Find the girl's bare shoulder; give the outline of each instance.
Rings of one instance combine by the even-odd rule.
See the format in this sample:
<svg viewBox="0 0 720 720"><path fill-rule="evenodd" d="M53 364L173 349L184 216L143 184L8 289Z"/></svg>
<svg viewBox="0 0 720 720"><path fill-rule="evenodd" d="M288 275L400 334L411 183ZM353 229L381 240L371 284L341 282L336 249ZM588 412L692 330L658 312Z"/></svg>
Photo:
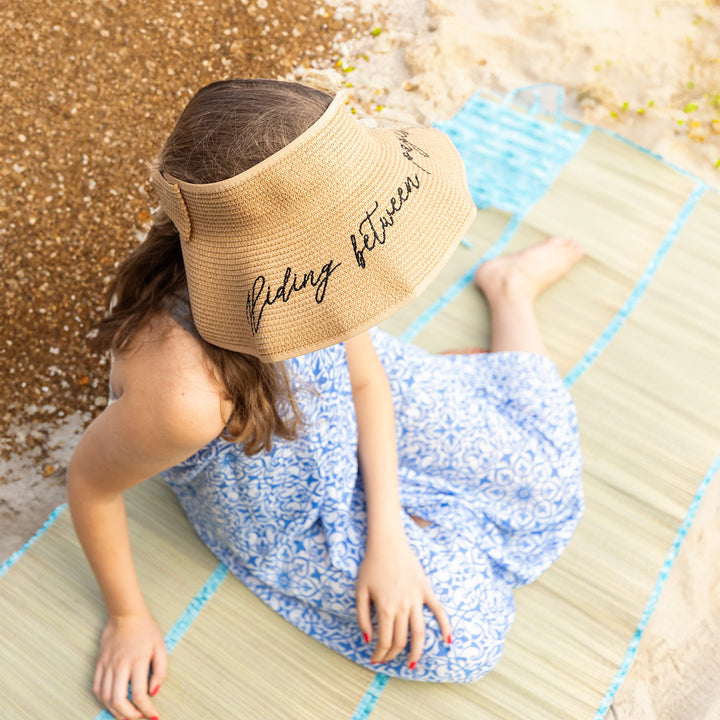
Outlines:
<svg viewBox="0 0 720 720"><path fill-rule="evenodd" d="M119 402L128 410L141 414L169 430L190 426L197 427L201 436L208 435L207 442L221 432L229 416L229 403L224 397L223 387L207 360L197 339L166 316L156 316L140 331L128 349L114 356L110 376L110 385Z"/></svg>
<svg viewBox="0 0 720 720"><path fill-rule="evenodd" d="M227 401L223 401L223 390L207 363L198 341L168 318L158 318L140 331L129 349L114 356L110 382L117 397L90 425L74 452L68 478L73 484L88 483L99 489L120 492L190 457L201 448L221 434L227 419Z"/></svg>

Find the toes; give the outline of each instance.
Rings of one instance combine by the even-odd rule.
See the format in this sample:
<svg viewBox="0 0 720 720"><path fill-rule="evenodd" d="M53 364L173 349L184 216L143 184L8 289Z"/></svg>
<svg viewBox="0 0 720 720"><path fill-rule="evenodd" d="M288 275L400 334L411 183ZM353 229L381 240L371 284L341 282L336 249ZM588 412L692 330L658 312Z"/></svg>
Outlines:
<svg viewBox="0 0 720 720"><path fill-rule="evenodd" d="M486 295L495 291L502 282L514 278L517 285L518 276L533 296L558 279L583 257L584 251L581 245L576 240L562 236L552 236L540 243L508 256L494 259L482 264L474 273L474 282Z"/></svg>
<svg viewBox="0 0 720 720"><path fill-rule="evenodd" d="M584 251L580 243L574 239L561 236L555 236L548 239L547 243L561 248L574 257L581 257L584 255Z"/></svg>
<svg viewBox="0 0 720 720"><path fill-rule="evenodd" d="M568 248L579 247L579 243L573 239L561 236L555 236L550 238L549 238L548 242L551 243Z"/></svg>

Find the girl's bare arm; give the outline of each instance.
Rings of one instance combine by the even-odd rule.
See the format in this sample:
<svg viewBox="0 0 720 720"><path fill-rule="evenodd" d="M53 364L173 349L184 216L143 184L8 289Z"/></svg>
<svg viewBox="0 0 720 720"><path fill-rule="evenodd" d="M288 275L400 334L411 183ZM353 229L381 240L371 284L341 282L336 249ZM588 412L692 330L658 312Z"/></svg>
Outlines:
<svg viewBox="0 0 720 720"><path fill-rule="evenodd" d="M109 615L108 624L103 635L93 690L110 711L126 718L158 716L148 696L147 670L153 661L152 691L165 676L164 644L143 600L131 554L123 496L124 491L190 456L222 431L223 423L219 394L189 337L164 335L154 341L145 343L135 352L116 361L112 380L120 397L91 424L74 452L68 474L68 494L70 511L77 535L100 587ZM126 699L128 680L133 680L133 705Z"/></svg>
<svg viewBox="0 0 720 720"><path fill-rule="evenodd" d="M367 332L345 342L358 428L358 457L365 491L368 520L368 533L365 558L360 568L357 589L358 622L367 639L373 636L370 608L374 604L378 626L377 642L371 662L386 662L397 656L406 646L409 632L411 637L407 663L413 669L420 657L425 639L425 623L422 610L425 604L434 613L444 637L450 636L450 624L445 612L434 594L419 562L412 552L404 532L399 495L394 413L390 387L385 373Z"/></svg>

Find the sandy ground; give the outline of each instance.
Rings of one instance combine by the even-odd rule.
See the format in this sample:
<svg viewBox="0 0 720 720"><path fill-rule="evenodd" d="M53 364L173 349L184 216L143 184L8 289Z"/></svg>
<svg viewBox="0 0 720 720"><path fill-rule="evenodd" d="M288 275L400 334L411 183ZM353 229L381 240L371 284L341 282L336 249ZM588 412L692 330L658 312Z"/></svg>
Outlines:
<svg viewBox="0 0 720 720"><path fill-rule="evenodd" d="M380 34L342 45L339 69L367 111L428 122L452 116L478 87L502 93L533 83L558 83L567 90L566 114L615 131L688 170L716 187L720 186L720 0L501 0L396 0ZM377 0L357 0L370 15L389 3ZM342 13L351 18L346 3L340 3Z"/></svg>
<svg viewBox="0 0 720 720"><path fill-rule="evenodd" d="M0 351L0 561L20 547L64 498L65 468L84 426L105 406L106 364L85 349L85 334L103 310L103 290L118 260L144 236L153 204L145 169L190 95L203 85L226 76L293 77L328 88L347 87L360 114L427 123L452 116L472 93L482 87L501 93L533 83L558 83L567 90L566 114L620 133L720 188L720 0L358 0L323 4L309 0L211 0L190 4L172 0L161 7L108 0L102 3L32 0L0 8L4 86L0 102L3 196L0 200L0 269L4 294ZM629 678L613 710L621 718L685 717L700 720L720 715L712 691L691 715L667 699L698 684L677 656L689 657L689 625L678 626L677 616L691 612L706 637L717 636L717 619L707 612L719 578L708 569L713 555L698 548L720 540L706 525L719 519L720 493L716 490L703 502L703 522L698 521L689 536Z"/></svg>
<svg viewBox="0 0 720 720"><path fill-rule="evenodd" d="M717 606L720 593L720 564L716 561L720 542L720 478L716 478L707 491L691 529L679 552L666 587L645 631L635 661L618 693L609 718L613 720L717 720L720 716L720 688L718 682L720 671L720 613Z"/></svg>

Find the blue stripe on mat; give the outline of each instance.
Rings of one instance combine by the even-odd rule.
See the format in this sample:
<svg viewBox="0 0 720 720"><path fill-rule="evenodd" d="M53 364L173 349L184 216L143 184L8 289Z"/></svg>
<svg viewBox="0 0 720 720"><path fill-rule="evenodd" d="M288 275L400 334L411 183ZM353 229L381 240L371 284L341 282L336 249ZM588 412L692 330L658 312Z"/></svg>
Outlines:
<svg viewBox="0 0 720 720"><path fill-rule="evenodd" d="M0 578L2 578L12 565L14 565L35 542L52 526L59 516L66 508L68 504L62 504L55 509L48 518L39 530L20 549L15 552L0 565Z"/></svg>
<svg viewBox="0 0 720 720"><path fill-rule="evenodd" d="M651 258L630 296L598 338L591 346L580 361L573 367L564 380L565 386L570 388L588 368L605 348L630 316L640 300L658 269L662 261L672 247L680 232L698 203L706 188L702 182L695 187L666 235Z"/></svg>
<svg viewBox="0 0 720 720"><path fill-rule="evenodd" d="M351 720L366 720L372 712L379 697L382 693L390 678L388 675L378 673L373 679L351 718Z"/></svg>
<svg viewBox="0 0 720 720"><path fill-rule="evenodd" d="M168 653L172 652L203 608L211 598L228 575L228 569L223 563L219 563L211 575L168 632L165 637L166 648Z"/></svg>
<svg viewBox="0 0 720 720"><path fill-rule="evenodd" d="M186 607L164 638L168 654L172 652L203 608L221 585L228 573L228 569L223 563L219 563L202 587ZM107 710L103 710L95 716L94 720L113 720L113 716Z"/></svg>
<svg viewBox="0 0 720 720"><path fill-rule="evenodd" d="M656 607L682 543L691 527L702 499L706 492L712 479L720 469L720 455L718 455L712 464L702 481L691 503L684 520L677 532L674 541L667 554L664 563L643 613L630 642L623 660L595 715L593 720L601 720L605 717L616 694L627 674L635 657L641 640L650 618Z"/></svg>

